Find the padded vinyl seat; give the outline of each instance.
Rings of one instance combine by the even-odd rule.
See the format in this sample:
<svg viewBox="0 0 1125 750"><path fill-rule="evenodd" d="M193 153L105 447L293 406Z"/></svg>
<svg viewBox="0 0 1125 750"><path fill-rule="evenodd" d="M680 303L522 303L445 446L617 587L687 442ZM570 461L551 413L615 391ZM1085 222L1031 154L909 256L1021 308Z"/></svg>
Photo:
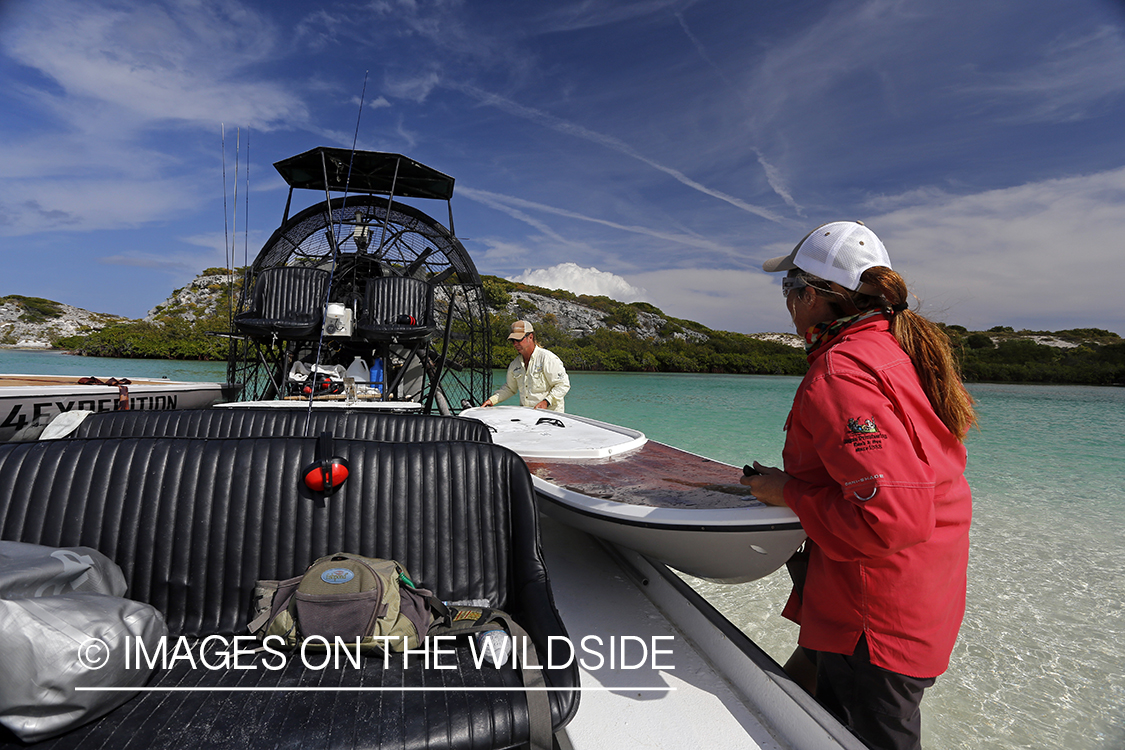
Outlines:
<svg viewBox="0 0 1125 750"><path fill-rule="evenodd" d="M356 328L359 335L371 341L392 340L402 342L423 340L432 337L436 330L433 318L433 307L434 291L432 285L422 280L410 277L384 276L366 281L364 307ZM412 325L397 322L402 315L412 316L417 323Z"/></svg>
<svg viewBox="0 0 1125 750"><path fill-rule="evenodd" d="M389 413L367 409L314 408L311 412L306 408L238 407L163 411L133 410L95 413L83 420L74 433L73 437L242 437L295 435L314 437L327 430L337 438L397 442L424 442L455 440L492 442L490 428L478 420L462 417Z"/></svg>
<svg viewBox="0 0 1125 750"><path fill-rule="evenodd" d="M56 546L90 546L106 554L124 570L130 598L151 603L165 614L171 635L245 634L255 580L297 576L316 558L339 550L402 560L418 582L448 600L485 598L514 615L544 654L549 636L565 636L540 551L538 519L530 475L521 458L501 446L478 442L388 443L336 440L333 452L349 460L350 476L334 496L314 498L299 480L300 470L316 456L316 438L89 438L0 445L0 538ZM393 657L387 670L379 657L365 660L360 668L309 669L293 658L279 671L192 669L182 661L155 675L149 687L205 687L202 691L146 692L101 719L33 747L244 748L512 748L528 741L527 703L517 670L473 667L467 647L456 649L457 670L426 669L420 658L405 669ZM578 691L548 692L554 729L564 727L577 709ZM577 665L543 671L548 687L577 688ZM332 687L328 692L216 692L215 687ZM0 738L0 747L28 747L8 736ZM449 690L405 692L400 687L445 687ZM347 692L346 687L393 688L387 691ZM514 688L510 690L466 692L463 687Z"/></svg>
<svg viewBox="0 0 1125 750"><path fill-rule="evenodd" d="M322 323L323 311L330 273L323 269L296 266L268 268L260 273L255 283L251 308L247 311L234 316L233 323L238 330L252 336L275 336L285 339L307 338L318 333Z"/></svg>

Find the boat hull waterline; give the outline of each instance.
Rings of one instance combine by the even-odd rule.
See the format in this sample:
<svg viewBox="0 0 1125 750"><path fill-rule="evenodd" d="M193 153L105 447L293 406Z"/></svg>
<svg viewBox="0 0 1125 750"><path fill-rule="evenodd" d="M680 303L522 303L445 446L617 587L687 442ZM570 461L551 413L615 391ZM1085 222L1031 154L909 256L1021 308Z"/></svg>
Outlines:
<svg viewBox="0 0 1125 750"><path fill-rule="evenodd" d="M691 576L722 583L736 583L759 579L779 569L806 538L797 518L789 509L759 503L738 481L738 468L647 439L641 432L578 416L517 407L490 407L465 410L460 415L478 419L495 429L492 440L517 452L529 465L542 512L565 524L649 556Z"/></svg>

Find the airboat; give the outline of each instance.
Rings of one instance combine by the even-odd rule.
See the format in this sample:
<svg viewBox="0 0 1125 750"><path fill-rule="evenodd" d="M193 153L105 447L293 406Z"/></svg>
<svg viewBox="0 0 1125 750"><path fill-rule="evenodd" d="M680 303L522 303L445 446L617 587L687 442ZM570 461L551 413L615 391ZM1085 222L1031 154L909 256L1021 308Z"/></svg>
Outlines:
<svg viewBox="0 0 1125 750"><path fill-rule="evenodd" d="M451 414L464 402L478 403L486 398L491 384L490 336L481 278L467 251L454 234L452 208L454 178L399 154L319 147L274 164L290 188L282 222L247 269L237 310L233 315L227 380L243 384L240 402L275 402L278 407L310 401L400 411ZM448 228L404 200L411 199L444 200L449 210ZM296 189L324 193L325 200L289 216Z"/></svg>
<svg viewBox="0 0 1125 750"><path fill-rule="evenodd" d="M291 189L282 223L247 270L232 328L228 380L243 384L239 403L226 406L391 411L466 418L485 411L495 418L508 413L502 409L472 409L492 392L491 333L481 276L454 231L452 211L453 178L402 155L318 148L274 164ZM588 515L589 504L563 475L570 458L557 456L532 470L539 500L541 541L559 614L583 644L611 642L615 637L676 644L675 664L658 666L655 651L651 663L625 665L625 654L607 670L584 658L580 665L583 706L555 740L558 747L603 747L608 740L629 746L674 747L690 734L702 745L724 747L858 748L860 743L784 673L776 663L655 555L652 535L669 534L693 547L692 529L609 517L601 505ZM803 534L791 517L766 522L784 536L768 557L738 517L728 530L712 529L712 535L745 543L739 552L755 565L796 548ZM449 208L448 228L407 203L406 199L444 200ZM322 192L326 199L289 217L295 189ZM696 569L718 580L746 580L743 570ZM676 511L648 509L648 521ZM491 438L504 446L506 430L496 429ZM550 502L551 483L564 495Z"/></svg>
<svg viewBox="0 0 1125 750"><path fill-rule="evenodd" d="M311 402L323 409L374 409L472 417L489 424L495 441L516 451L531 467L542 510L568 525L645 554L692 575L717 582L736 583L763 577L781 566L806 537L791 510L763 505L732 481L737 469L651 441L637 432L569 414L537 421L538 412L514 407L464 409L483 402L491 391L490 331L481 278L467 252L454 234L452 208L453 178L401 155L320 147L274 164L290 188L282 223L247 270L238 312L234 314L228 380L243 384L239 406L303 407ZM402 199L445 200L449 217L448 228ZM289 216L295 189L324 193L326 200Z"/></svg>

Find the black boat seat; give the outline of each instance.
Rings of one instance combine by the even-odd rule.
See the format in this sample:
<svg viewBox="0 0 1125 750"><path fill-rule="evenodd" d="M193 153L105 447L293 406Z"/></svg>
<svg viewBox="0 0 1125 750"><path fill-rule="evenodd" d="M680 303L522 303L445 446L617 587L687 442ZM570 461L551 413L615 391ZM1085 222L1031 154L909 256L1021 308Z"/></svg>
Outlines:
<svg viewBox="0 0 1125 750"><path fill-rule="evenodd" d="M436 331L433 312L434 291L433 286L425 281L410 277L385 276L367 280L365 288L364 306L356 327L358 335L370 341L385 341L392 340L400 342L419 341L431 338ZM407 322L410 318L415 322Z"/></svg>
<svg viewBox="0 0 1125 750"><path fill-rule="evenodd" d="M492 442L490 428L478 420L462 417L415 414L397 414L365 409L315 408L248 407L221 408L162 411L133 410L95 413L81 422L71 437L203 437L316 436L327 430L336 438L396 442L425 442L455 440Z"/></svg>
<svg viewBox="0 0 1125 750"><path fill-rule="evenodd" d="M288 339L308 338L318 334L321 326L330 273L322 269L307 267L276 267L263 270L256 280L250 309L233 317L235 329L247 335Z"/></svg>
<svg viewBox="0 0 1125 750"><path fill-rule="evenodd" d="M172 636L244 635L256 579L297 576L315 558L341 550L401 560L419 582L447 600L485 599L506 610L525 627L542 654L551 636L566 637L540 550L538 519L530 474L521 458L501 446L480 442L387 443L335 439L332 453L348 459L350 477L328 498L312 496L298 477L317 452L317 438L175 438L84 438L0 445L0 538L55 546L88 546L100 550L120 566L128 584L127 597L153 604L164 613ZM423 660L366 659L360 667L310 667L291 657L279 671L193 668L183 659L157 671L148 687L179 690L144 692L108 715L51 740L29 746L0 733L0 748L82 748L86 747L205 748L326 747L478 749L519 747L529 739L528 715L519 670L474 667L468 647L459 647L442 663L456 669L427 669ZM577 664L544 670L548 696L555 731L564 726L578 708ZM300 692L300 687L331 688L322 692Z"/></svg>

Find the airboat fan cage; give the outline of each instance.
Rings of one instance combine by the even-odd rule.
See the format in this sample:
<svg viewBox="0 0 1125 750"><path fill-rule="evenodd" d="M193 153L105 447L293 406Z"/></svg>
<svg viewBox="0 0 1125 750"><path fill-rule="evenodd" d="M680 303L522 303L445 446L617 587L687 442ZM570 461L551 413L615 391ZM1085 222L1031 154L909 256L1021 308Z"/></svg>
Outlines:
<svg viewBox="0 0 1125 750"><path fill-rule="evenodd" d="M357 393L343 391L337 375L361 358L373 374L357 381L359 399L420 403L424 411L448 413L460 409L463 401L480 404L491 392L491 359L488 317L480 276L464 247L448 229L417 208L371 193L331 198L282 221L248 269L233 325L227 379L243 384L242 400L352 399ZM292 186L322 188L345 180L340 175L342 160L352 152L336 149L318 149L274 165ZM364 170L357 181L366 190L393 190L398 176L384 165L406 157L357 151L351 158ZM431 177L442 173L427 172L426 197L448 197L452 192L452 177L446 185ZM310 166L321 166L328 179L317 181ZM416 171L429 169L407 159L407 166ZM398 184L410 196L409 181ZM372 365L381 365L378 377Z"/></svg>

